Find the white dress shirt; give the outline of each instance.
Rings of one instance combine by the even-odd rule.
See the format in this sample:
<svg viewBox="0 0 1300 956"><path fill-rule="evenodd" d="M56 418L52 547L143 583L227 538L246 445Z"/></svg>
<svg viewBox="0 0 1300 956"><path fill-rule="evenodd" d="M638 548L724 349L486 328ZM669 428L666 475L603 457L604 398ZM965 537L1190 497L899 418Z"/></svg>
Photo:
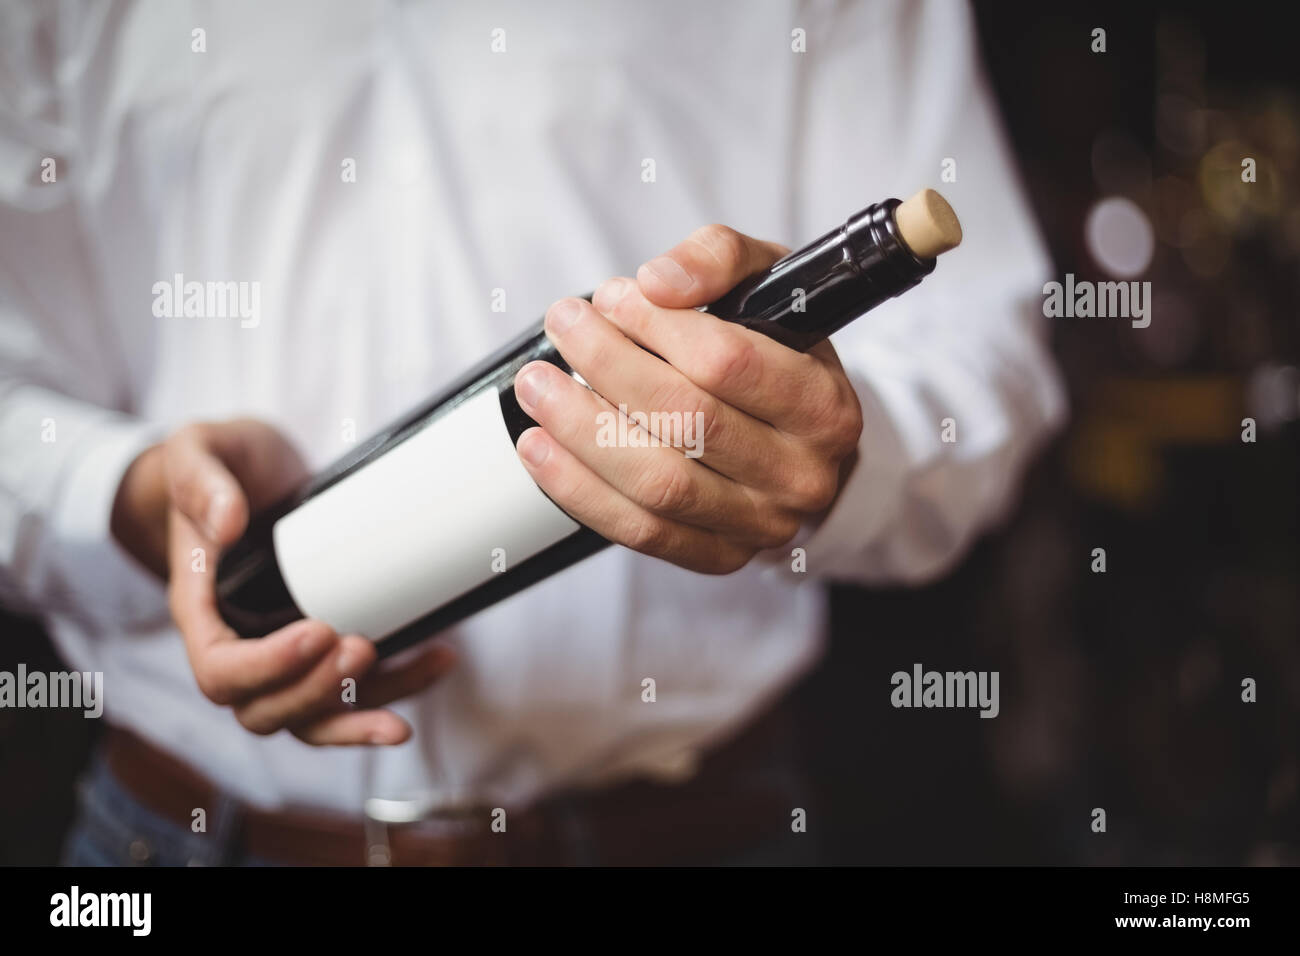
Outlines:
<svg viewBox="0 0 1300 956"><path fill-rule="evenodd" d="M265 807L295 804L358 811L364 799L454 790L510 806L559 787L594 785L627 775L685 773L700 750L733 731L817 661L826 623L825 579L915 583L942 573L1009 503L1028 455L1064 414L1062 393L1041 339L1039 297L1048 266L979 67L970 12L955 3L695 3L255 3L7 3L0 19L0 594L9 605L39 611L72 668L103 672L106 715L186 759L239 797ZM807 573L792 572L787 550L727 577L703 576L615 547L468 620L447 634L462 659L442 684L395 706L417 733L396 749L313 749L286 733L258 738L198 691L160 585L117 546L107 527L114 494L126 465L151 442L188 421L258 416L283 429L318 469L366 437L538 318L551 301L635 268L708 221L797 247L886 196L904 198L925 185L942 189L961 217L966 239L925 282L833 338L866 410L859 463L829 518L806 539ZM188 280L261 283L257 325L232 317L155 317L153 285L181 274ZM657 700L642 701L644 678L656 680ZM957 441L943 441L944 419L954 419Z"/></svg>

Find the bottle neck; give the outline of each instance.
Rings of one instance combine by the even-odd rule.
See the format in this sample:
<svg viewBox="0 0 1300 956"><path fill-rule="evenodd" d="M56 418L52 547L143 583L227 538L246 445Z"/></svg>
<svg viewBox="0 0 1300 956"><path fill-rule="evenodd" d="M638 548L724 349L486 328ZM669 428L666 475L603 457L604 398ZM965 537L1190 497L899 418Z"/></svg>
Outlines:
<svg viewBox="0 0 1300 956"><path fill-rule="evenodd" d="M935 268L935 259L920 259L903 243L893 212L901 202L889 199L858 212L841 226L779 261L769 271L748 279L704 311L742 324L803 352L886 300L911 289Z"/></svg>

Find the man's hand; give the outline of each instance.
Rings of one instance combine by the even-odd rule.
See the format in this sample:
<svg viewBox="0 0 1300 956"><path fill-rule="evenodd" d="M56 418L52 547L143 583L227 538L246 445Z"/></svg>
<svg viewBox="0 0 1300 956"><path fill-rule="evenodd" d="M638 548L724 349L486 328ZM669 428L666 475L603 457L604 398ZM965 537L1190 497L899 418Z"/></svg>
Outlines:
<svg viewBox="0 0 1300 956"><path fill-rule="evenodd" d="M588 390L549 362L532 362L517 373L514 386L522 408L541 425L522 433L517 450L530 474L559 506L608 539L696 571L727 574L745 565L759 550L789 542L804 523L825 514L854 463L863 418L858 398L828 341L802 355L763 335L694 310L720 297L746 277L771 265L785 249L710 225L641 267L636 278L611 278L598 289L592 300L562 299L546 315L546 333L566 361L592 387ZM645 423L659 444L629 440L624 448L600 440L602 413L618 414L620 404L627 409L629 434ZM703 428L690 439L702 454L689 458L679 446L684 436L671 434L677 421L691 429L698 420Z"/></svg>
<svg viewBox="0 0 1300 956"><path fill-rule="evenodd" d="M218 555L241 536L252 512L278 499L304 477L303 463L291 445L272 426L250 420L188 425L140 455L126 473L117 493L112 521L113 534L143 563L169 579L169 606L184 639L198 687L213 702L231 707L242 725L258 735L286 729L311 744L399 744L410 737L410 726L396 715L379 707L419 691L447 672L455 662L451 649L437 644L403 663L369 674L377 656L372 642L358 635L340 636L321 621L301 620L257 640L242 640L223 622L216 607L215 580ZM343 679L356 678L357 706L343 704ZM196 564L196 549L202 549L203 562Z"/></svg>

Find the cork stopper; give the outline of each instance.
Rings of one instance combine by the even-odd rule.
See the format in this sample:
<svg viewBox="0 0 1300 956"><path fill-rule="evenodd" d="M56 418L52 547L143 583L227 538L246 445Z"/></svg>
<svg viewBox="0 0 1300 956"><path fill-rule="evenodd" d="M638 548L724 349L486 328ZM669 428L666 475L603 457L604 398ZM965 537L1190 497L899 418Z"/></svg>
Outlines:
<svg viewBox="0 0 1300 956"><path fill-rule="evenodd" d="M962 232L960 224L951 206L939 193L931 189L924 189L900 204L895 210L895 218L899 233L904 242L918 258L929 259L954 248L961 242Z"/></svg>

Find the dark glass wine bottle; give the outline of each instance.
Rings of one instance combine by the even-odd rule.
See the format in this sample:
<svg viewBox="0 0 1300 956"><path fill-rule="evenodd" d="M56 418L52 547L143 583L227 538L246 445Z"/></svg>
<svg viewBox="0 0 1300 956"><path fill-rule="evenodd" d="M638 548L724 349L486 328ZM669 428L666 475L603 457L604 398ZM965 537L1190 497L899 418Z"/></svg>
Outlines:
<svg viewBox="0 0 1300 956"><path fill-rule="evenodd" d="M514 443L534 422L519 408L512 385L516 373L527 363L541 359L573 373L548 340L540 322L419 407L361 445L268 510L254 516L244 536L223 555L218 569L217 592L221 615L243 637L259 637L306 615L321 619L341 633L359 633L375 641L384 657L434 634L606 547L610 543L566 514L540 490L517 459ZM839 227L745 281L703 311L767 335L792 348L804 351L881 303L906 291L935 269L937 255L960 242L960 229L948 203L929 189L903 203L891 198L860 211Z"/></svg>

